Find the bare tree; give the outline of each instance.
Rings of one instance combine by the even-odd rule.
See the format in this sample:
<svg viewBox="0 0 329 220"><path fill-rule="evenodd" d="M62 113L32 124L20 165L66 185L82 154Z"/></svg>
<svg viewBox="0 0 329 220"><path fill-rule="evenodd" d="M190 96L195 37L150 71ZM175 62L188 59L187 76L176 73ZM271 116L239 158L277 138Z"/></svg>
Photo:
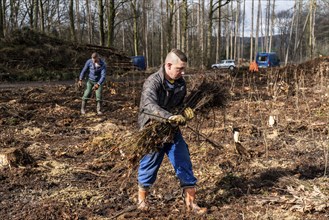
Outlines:
<svg viewBox="0 0 329 220"><path fill-rule="evenodd" d="M257 51L258 53L259 41L258 43L259 38L259 34L261 23L260 25L261 19L261 0L259 0L258 3L257 21L256 22L256 30L255 45L255 52L253 56L255 57L253 59L257 58L256 57Z"/></svg>
<svg viewBox="0 0 329 220"><path fill-rule="evenodd" d="M218 13L217 12L218 19L217 17L218 25L217 32L216 49L216 62L221 60L221 25L222 7L218 7L217 11ZM219 0L218 3L221 4L221 0Z"/></svg>
<svg viewBox="0 0 329 220"><path fill-rule="evenodd" d="M229 20L231 20L229 24L229 49L230 53L229 54L229 58L232 59L233 57L233 48L234 50L233 43L233 39L234 29L234 25L233 14L234 16L233 2L231 2L230 9L231 7L230 15L231 19Z"/></svg>
<svg viewBox="0 0 329 220"><path fill-rule="evenodd" d="M43 34L45 31L45 23L44 8L44 2L41 0L39 0L39 4L40 18L40 29Z"/></svg>
<svg viewBox="0 0 329 220"><path fill-rule="evenodd" d="M75 7L75 12L77 27L77 33L79 33L75 35L80 37L78 38L80 39L76 39L81 42L82 42L82 38L83 36L81 32L81 25L80 27L81 21L80 10L80 6L79 2L81 1L77 0L74 2L76 2Z"/></svg>
<svg viewBox="0 0 329 220"><path fill-rule="evenodd" d="M33 19L33 28L34 30L38 30L38 26L39 14L39 0L33 0L33 16L34 14Z"/></svg>
<svg viewBox="0 0 329 220"><path fill-rule="evenodd" d="M181 9L180 5L179 0L177 0L176 8L175 10L176 20L175 24L176 30L176 45L175 47L181 50Z"/></svg>
<svg viewBox="0 0 329 220"><path fill-rule="evenodd" d="M239 61L239 60L240 56L239 37L240 34L239 29L240 11L241 4L239 0L237 3L237 7L235 11L235 16L234 33L234 47L233 45L234 53L233 58ZM239 62L238 61L238 66L239 64Z"/></svg>
<svg viewBox="0 0 329 220"><path fill-rule="evenodd" d="M266 52L269 52L269 35L270 19L270 0L268 0L267 3L266 7L265 20L265 35L264 39L265 43L265 48Z"/></svg>
<svg viewBox="0 0 329 220"><path fill-rule="evenodd" d="M227 18L226 20L225 18L224 26L225 24L225 39L226 47L225 45L226 59L230 58L229 57L229 52L230 52L229 48L230 49L229 47L230 43L229 45L230 35L230 26L229 28L230 23ZM227 16L229 16L230 12L229 7L228 8L227 6L226 11Z"/></svg>
<svg viewBox="0 0 329 220"><path fill-rule="evenodd" d="M74 0L70 0L69 5L69 13L70 25L70 29L71 39L72 41L76 41L75 23L74 18Z"/></svg>
<svg viewBox="0 0 329 220"><path fill-rule="evenodd" d="M149 53L148 46L149 42L148 41L148 11L149 1L147 0L143 0L142 4L143 14L143 28L144 46L144 54L146 58L146 67L148 68Z"/></svg>
<svg viewBox="0 0 329 220"><path fill-rule="evenodd" d="M11 29L16 29L18 26L17 19L19 8L19 2L12 0L10 0L9 4L10 8L9 19L9 27L11 27Z"/></svg>
<svg viewBox="0 0 329 220"><path fill-rule="evenodd" d="M204 30L204 0L199 0L198 15L198 30L199 38L200 52L201 64L201 68L204 69L205 67L205 50L204 35L205 37Z"/></svg>
<svg viewBox="0 0 329 220"><path fill-rule="evenodd" d="M272 51L272 45L273 31L275 30L273 30L275 18L275 0L273 0L272 8L271 17L270 28L269 26L270 32L269 48L269 51Z"/></svg>
<svg viewBox="0 0 329 220"><path fill-rule="evenodd" d="M103 0L98 0L98 5L99 21L99 27L100 41L100 45L103 46L105 45L105 39L104 22L104 11Z"/></svg>
<svg viewBox="0 0 329 220"><path fill-rule="evenodd" d="M131 3L131 7L133 14L133 40L134 50L134 54L136 57L139 53L138 48L138 9L137 0L132 0Z"/></svg>
<svg viewBox="0 0 329 220"><path fill-rule="evenodd" d="M210 62L212 43L212 37L213 19L213 15L215 11L214 9L213 11L213 0L210 0L209 4L210 4L209 12L208 17L208 22L207 37L207 41L206 58L206 66L210 67Z"/></svg>
<svg viewBox="0 0 329 220"><path fill-rule="evenodd" d="M4 7L3 2L4 1L0 0L0 38L3 38L4 36L4 27L5 15L4 11L5 5Z"/></svg>
<svg viewBox="0 0 329 220"><path fill-rule="evenodd" d="M87 17L88 23L87 21L88 25L88 33L89 43L92 43L93 34L92 27L92 21L91 16L90 5L89 0L86 0Z"/></svg>
<svg viewBox="0 0 329 220"><path fill-rule="evenodd" d="M310 13L309 20L309 57L312 59L314 55L315 39L314 31L315 21L316 4L316 0L310 0L309 5L309 11L310 9L309 15Z"/></svg>
<svg viewBox="0 0 329 220"><path fill-rule="evenodd" d="M254 0L252 0L252 7L251 11L252 9L251 16L251 27L250 42L250 63L253 59L254 61L254 55L253 57L254 53L253 50L254 44L253 46L254 36L253 37L254 29Z"/></svg>
<svg viewBox="0 0 329 220"><path fill-rule="evenodd" d="M241 48L241 57L244 58L244 43L245 27L245 11L246 7L245 6L246 0L243 0L243 4L242 17L242 33Z"/></svg>
<svg viewBox="0 0 329 220"><path fill-rule="evenodd" d="M186 51L187 49L187 37L188 21L188 7L187 0L182 0L182 31L181 35L182 39L181 41L182 43L181 47L182 51Z"/></svg>
<svg viewBox="0 0 329 220"><path fill-rule="evenodd" d="M173 24L174 10L174 0L166 0L167 2L167 11L166 9L167 15L167 51L170 51L172 47L173 28Z"/></svg>
<svg viewBox="0 0 329 220"><path fill-rule="evenodd" d="M219 11L218 18L218 23L222 22L221 21L221 7L225 6L226 5L231 1L229 0L224 0L226 1L222 4L222 0L215 2L212 0L210 0L209 5L210 5L208 17L209 22L208 20L207 38L207 42L206 55L207 66L210 66L211 56L213 52L212 36L213 34L213 26L214 14L217 10ZM220 24L219 27L218 37L220 40ZM220 41L217 41L217 47L220 47Z"/></svg>

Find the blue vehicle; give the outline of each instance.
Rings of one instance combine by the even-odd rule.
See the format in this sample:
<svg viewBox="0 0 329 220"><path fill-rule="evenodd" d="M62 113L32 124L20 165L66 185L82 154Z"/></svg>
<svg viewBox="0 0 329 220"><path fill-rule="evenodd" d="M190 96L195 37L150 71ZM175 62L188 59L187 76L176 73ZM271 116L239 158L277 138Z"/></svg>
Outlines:
<svg viewBox="0 0 329 220"><path fill-rule="evenodd" d="M135 67L139 70L146 70L146 64L145 57L143 56L132 56L131 59L132 62Z"/></svg>
<svg viewBox="0 0 329 220"><path fill-rule="evenodd" d="M277 67L281 66L280 65L280 60L275 52L268 52L270 53L264 52L258 52L256 58L256 62L259 68Z"/></svg>

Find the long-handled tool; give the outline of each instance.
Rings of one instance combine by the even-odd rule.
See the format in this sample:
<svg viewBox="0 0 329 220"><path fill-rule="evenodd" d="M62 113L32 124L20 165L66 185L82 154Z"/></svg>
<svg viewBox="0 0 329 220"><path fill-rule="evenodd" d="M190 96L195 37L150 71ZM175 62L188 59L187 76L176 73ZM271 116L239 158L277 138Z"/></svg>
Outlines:
<svg viewBox="0 0 329 220"><path fill-rule="evenodd" d="M198 135L205 139L206 141L215 147L219 149L223 149L223 146L215 141L208 138L207 136L200 132L196 130L190 126L186 124L185 126L193 132ZM169 122L169 120L168 119L161 116L157 115L144 111L141 112L147 115L151 116L164 120L165 122Z"/></svg>

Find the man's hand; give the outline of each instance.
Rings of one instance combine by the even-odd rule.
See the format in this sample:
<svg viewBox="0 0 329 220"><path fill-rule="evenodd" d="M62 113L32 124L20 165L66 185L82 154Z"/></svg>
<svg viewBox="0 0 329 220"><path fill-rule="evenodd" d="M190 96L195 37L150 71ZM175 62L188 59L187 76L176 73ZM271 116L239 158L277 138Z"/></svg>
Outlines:
<svg viewBox="0 0 329 220"><path fill-rule="evenodd" d="M194 112L192 108L188 107L184 109L183 114L183 115L186 119L188 121L194 118Z"/></svg>
<svg viewBox="0 0 329 220"><path fill-rule="evenodd" d="M81 87L82 85L82 80L79 80L78 82L78 86Z"/></svg>
<svg viewBox="0 0 329 220"><path fill-rule="evenodd" d="M182 115L173 115L168 118L168 119L171 124L178 125L184 125L186 124L186 120L184 116Z"/></svg>
<svg viewBox="0 0 329 220"><path fill-rule="evenodd" d="M99 84L96 83L93 87L93 90L97 90L99 88Z"/></svg>

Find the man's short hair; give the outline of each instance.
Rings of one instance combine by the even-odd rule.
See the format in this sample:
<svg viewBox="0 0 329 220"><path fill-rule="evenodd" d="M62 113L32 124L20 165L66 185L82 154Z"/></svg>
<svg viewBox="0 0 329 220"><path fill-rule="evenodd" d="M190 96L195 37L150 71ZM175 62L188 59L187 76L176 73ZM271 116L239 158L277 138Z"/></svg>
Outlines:
<svg viewBox="0 0 329 220"><path fill-rule="evenodd" d="M179 62L179 60L183 62L187 62L187 56L181 51L177 49L173 49L167 54L166 58L165 63L174 63L174 64Z"/></svg>
<svg viewBox="0 0 329 220"><path fill-rule="evenodd" d="M172 49L171 52L178 56L181 61L186 62L187 62L187 56L182 51L175 48L176 49Z"/></svg>
<svg viewBox="0 0 329 220"><path fill-rule="evenodd" d="M100 55L96 52L92 53L92 56L90 57L94 58L98 58L99 56Z"/></svg>

